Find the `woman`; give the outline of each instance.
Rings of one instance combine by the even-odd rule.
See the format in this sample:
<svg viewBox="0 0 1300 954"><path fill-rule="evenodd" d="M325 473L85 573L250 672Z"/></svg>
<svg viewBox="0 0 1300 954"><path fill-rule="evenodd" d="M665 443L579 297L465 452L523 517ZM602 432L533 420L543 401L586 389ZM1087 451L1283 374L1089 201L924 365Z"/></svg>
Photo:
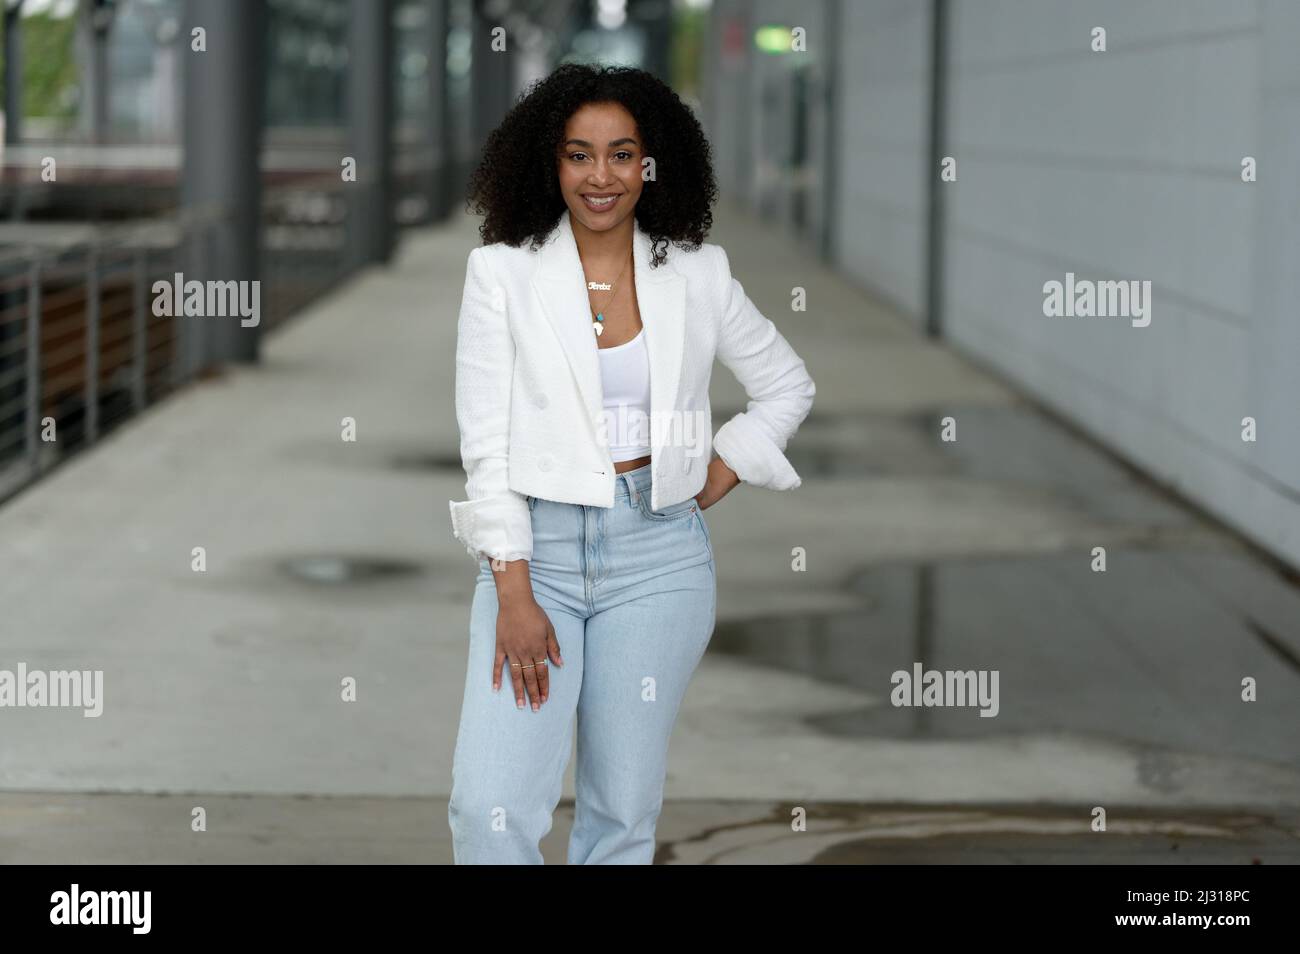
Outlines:
<svg viewBox="0 0 1300 954"><path fill-rule="evenodd" d="M651 863L670 733L689 680L712 634L716 607L715 567L703 512L741 482L784 491L801 483L782 451L811 408L815 388L804 364L733 278L723 249L705 242L716 192L707 143L695 118L666 85L641 70L564 65L532 87L490 136L469 188L484 245L470 253L458 327L455 395L468 500L449 502L453 533L481 563L473 599L466 685L454 760L449 815L456 863L541 863L539 840L549 831L570 753L572 721L577 716L576 807L568 863ZM712 437L707 385L715 355L736 375L752 400Z"/></svg>

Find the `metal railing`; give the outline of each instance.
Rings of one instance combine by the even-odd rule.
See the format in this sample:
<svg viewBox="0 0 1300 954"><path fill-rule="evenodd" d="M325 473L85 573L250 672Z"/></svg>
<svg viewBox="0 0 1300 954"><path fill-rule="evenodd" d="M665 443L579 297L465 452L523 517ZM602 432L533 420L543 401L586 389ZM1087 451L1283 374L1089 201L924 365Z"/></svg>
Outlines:
<svg viewBox="0 0 1300 954"><path fill-rule="evenodd" d="M221 213L209 208L170 218L111 225L20 222L0 224L0 503L12 496L71 454L96 442L125 420L200 372L184 346L190 323L153 314L151 286L186 269L186 263L204 262Z"/></svg>
<svg viewBox="0 0 1300 954"><path fill-rule="evenodd" d="M213 278L214 253L229 222L217 208L185 208L179 213L158 213L175 205L178 176L175 149L101 159L98 153L73 153L57 190L38 176L35 156L49 150L30 147L24 165L0 165L0 206L12 219L0 221L0 505L80 448L91 445L126 420L225 357L216 353L205 322L153 315L153 283L175 276ZM286 130L270 135L263 159L258 266L261 296L260 337L272 332L347 279L357 268L350 186L340 180L339 161L347 142L337 130ZM426 221L437 210L440 169L424 147L408 143L393 158L399 224ZM98 219L142 209L144 218L108 223L60 219L73 214Z"/></svg>

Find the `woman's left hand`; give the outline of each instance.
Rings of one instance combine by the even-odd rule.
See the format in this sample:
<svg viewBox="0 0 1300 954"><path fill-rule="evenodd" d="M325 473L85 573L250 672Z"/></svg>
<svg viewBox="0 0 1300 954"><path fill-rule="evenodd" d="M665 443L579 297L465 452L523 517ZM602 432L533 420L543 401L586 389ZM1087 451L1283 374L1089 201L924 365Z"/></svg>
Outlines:
<svg viewBox="0 0 1300 954"><path fill-rule="evenodd" d="M706 510L732 490L741 482L738 476L720 457L714 456L709 465L705 485L701 492L694 498L702 511Z"/></svg>

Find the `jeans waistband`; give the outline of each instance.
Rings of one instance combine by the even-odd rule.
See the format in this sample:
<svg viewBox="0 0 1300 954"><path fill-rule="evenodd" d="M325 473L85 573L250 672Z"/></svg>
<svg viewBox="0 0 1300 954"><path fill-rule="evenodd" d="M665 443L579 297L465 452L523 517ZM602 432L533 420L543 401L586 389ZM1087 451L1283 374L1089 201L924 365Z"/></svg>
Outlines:
<svg viewBox="0 0 1300 954"><path fill-rule="evenodd" d="M616 499L638 499L640 494L649 492L652 484L652 462L616 475Z"/></svg>

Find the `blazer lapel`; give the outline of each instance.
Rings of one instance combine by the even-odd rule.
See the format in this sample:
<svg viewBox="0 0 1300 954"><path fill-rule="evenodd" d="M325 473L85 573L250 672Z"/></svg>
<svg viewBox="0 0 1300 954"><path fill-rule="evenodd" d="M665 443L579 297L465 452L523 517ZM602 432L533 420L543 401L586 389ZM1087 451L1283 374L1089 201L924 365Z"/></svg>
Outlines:
<svg viewBox="0 0 1300 954"><path fill-rule="evenodd" d="M570 211L566 208L553 232L539 251L539 265L530 282L542 302L544 314L562 347L586 405L591 435L595 436L595 423L603 412L603 392L596 339L584 273L571 226ZM672 434L668 415L675 407L684 352L685 278L667 263L651 270L651 238L634 222L633 256L634 282L650 361L652 454L660 448L663 437Z"/></svg>

